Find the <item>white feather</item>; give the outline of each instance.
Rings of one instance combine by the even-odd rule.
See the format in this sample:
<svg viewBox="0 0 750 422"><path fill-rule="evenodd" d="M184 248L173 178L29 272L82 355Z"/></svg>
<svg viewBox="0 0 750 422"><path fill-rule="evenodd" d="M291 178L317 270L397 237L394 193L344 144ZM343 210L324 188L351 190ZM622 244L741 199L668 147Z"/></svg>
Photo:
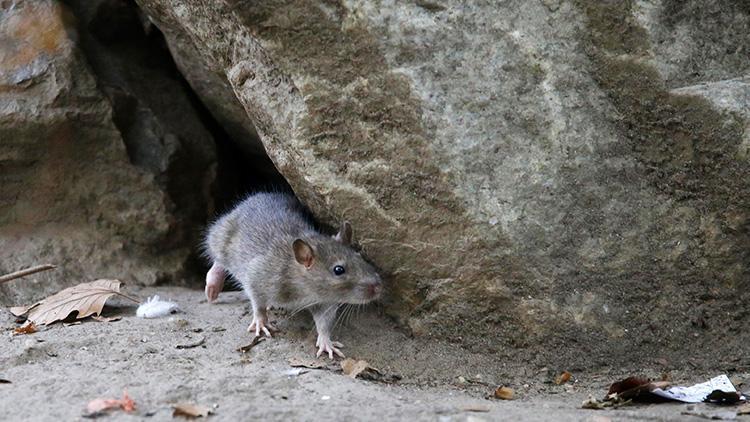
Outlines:
<svg viewBox="0 0 750 422"><path fill-rule="evenodd" d="M160 300L159 296L155 295L154 297L148 298L146 302L140 305L137 309L136 316L143 318L155 318L165 316L176 312L179 308L177 304L173 302Z"/></svg>

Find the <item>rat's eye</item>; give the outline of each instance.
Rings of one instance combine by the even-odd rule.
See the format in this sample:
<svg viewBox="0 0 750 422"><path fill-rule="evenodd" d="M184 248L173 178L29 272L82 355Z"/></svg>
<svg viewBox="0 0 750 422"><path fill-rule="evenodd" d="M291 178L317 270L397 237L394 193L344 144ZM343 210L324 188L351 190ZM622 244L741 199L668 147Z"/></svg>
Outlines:
<svg viewBox="0 0 750 422"><path fill-rule="evenodd" d="M333 268L333 273L337 276L343 275L345 272L345 268L342 266L338 265Z"/></svg>

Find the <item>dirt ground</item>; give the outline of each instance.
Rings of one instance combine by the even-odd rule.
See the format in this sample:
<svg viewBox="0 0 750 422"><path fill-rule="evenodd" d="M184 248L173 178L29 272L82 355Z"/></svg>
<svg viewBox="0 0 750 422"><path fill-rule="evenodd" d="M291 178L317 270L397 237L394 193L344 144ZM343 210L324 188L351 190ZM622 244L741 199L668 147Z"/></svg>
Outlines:
<svg viewBox="0 0 750 422"><path fill-rule="evenodd" d="M603 397L609 384L623 374L608 370L576 373L567 385L555 385L552 381L558 369L525 370L495 357L470 353L447 341L410 338L375 309L364 310L337 329L334 338L344 343L346 356L366 360L385 374L400 375L402 380L394 384L351 379L341 373L338 363L297 375L290 375L289 358L313 359L313 324L308 315L290 316L275 310L272 317L281 332L244 354L236 350L252 340L245 330L250 321L245 300L240 292L223 292L217 304L207 304L202 291L171 287L138 288L127 286L124 291L142 298L155 294L179 303L181 312L168 317L147 320L135 317L135 306L112 298L103 315L123 317L117 322L99 322L88 319L78 325L54 324L30 335L11 336L9 332L18 325L7 310L0 315L0 327L7 333L0 343L0 378L11 382L0 384L0 419L17 421L82 420L86 403L95 398L119 398L125 388L138 406L134 414L117 411L100 418L108 420L172 420L172 403L189 402L214 408L210 420L404 420L454 421L509 420L609 421L630 420L706 420L683 412L732 415L734 409L705 405L665 404L628 406L613 410L581 410L581 402L589 396ZM674 381L688 386L718 373L700 374L671 370L670 375ZM485 398L500 383L515 389L516 400L506 401ZM750 373L729 373L736 383L749 381ZM197 347L177 348L200 343Z"/></svg>

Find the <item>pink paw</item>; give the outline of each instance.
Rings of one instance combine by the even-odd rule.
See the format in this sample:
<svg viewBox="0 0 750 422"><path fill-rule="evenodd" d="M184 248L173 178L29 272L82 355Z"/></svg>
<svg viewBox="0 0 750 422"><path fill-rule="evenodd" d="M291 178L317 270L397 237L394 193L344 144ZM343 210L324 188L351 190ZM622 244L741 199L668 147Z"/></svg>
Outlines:
<svg viewBox="0 0 750 422"><path fill-rule="evenodd" d="M251 324L247 327L247 332L254 332L256 336L260 336L262 331L268 338L272 337L271 333L279 330L273 326L264 318L254 318Z"/></svg>
<svg viewBox="0 0 750 422"><path fill-rule="evenodd" d="M206 276L206 282L205 293L209 303L215 301L222 290L226 276L225 270L217 264L215 263L208 272Z"/></svg>
<svg viewBox="0 0 750 422"><path fill-rule="evenodd" d="M211 284L207 284L205 288L205 293L207 298L209 302L213 302L217 299L219 294L222 289L222 286L213 285Z"/></svg>
<svg viewBox="0 0 750 422"><path fill-rule="evenodd" d="M338 349L344 347L340 342L332 341L327 337L323 337L319 336L316 342L318 349L316 357L320 357L324 353L328 354L329 359L333 360L335 355L341 358L345 358L345 355Z"/></svg>

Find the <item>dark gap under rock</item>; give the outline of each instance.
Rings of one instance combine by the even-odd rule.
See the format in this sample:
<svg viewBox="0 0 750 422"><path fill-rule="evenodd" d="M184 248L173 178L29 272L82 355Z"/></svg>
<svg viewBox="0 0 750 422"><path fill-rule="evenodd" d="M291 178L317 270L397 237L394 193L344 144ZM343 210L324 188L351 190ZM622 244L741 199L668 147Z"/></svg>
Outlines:
<svg viewBox="0 0 750 422"><path fill-rule="evenodd" d="M143 16L133 0L69 0L65 2L77 16L82 49L97 78L98 87L112 103L113 121L120 132L131 163L152 175L159 186L166 192L174 220L171 231L158 248L190 247L193 252L186 264L188 280L202 280L206 266L200 255L200 243L205 224L249 192L268 188L289 190L287 183L274 167L267 155L249 154L243 151L214 118L179 71L172 57L161 32Z"/></svg>

